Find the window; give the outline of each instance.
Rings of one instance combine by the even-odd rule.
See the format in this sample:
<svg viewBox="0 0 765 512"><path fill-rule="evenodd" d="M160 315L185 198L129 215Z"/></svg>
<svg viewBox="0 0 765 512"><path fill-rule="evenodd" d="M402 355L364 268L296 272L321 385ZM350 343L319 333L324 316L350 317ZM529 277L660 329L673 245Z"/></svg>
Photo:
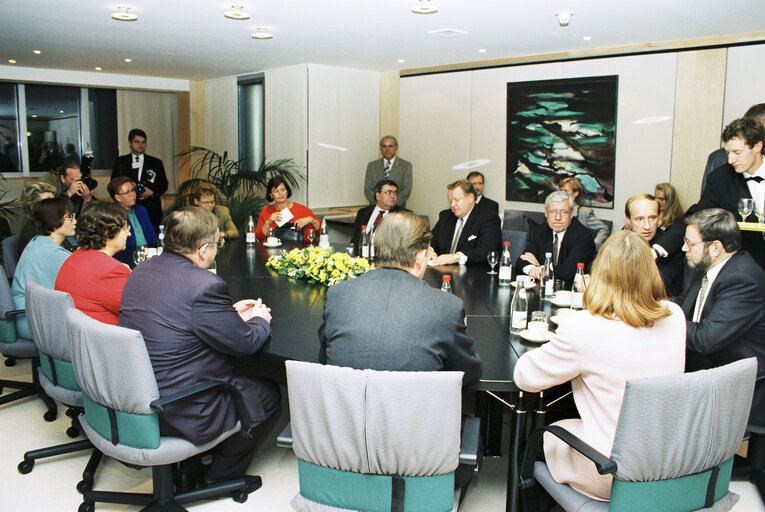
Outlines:
<svg viewBox="0 0 765 512"><path fill-rule="evenodd" d="M94 158L92 165L92 169L111 169L118 154L118 137L116 89L105 89L89 88L87 92L88 101L89 135L90 144L85 144L84 152L92 151Z"/></svg>
<svg viewBox="0 0 765 512"><path fill-rule="evenodd" d="M264 80L262 75L250 75L246 77L240 77L238 81L238 107L239 137L239 159L243 161L242 169L256 171L264 159Z"/></svg>
<svg viewBox="0 0 765 512"><path fill-rule="evenodd" d="M31 172L46 172L59 167L65 159L80 159L80 93L79 88L44 85L25 85L27 128L27 143Z"/></svg>
<svg viewBox="0 0 765 512"><path fill-rule="evenodd" d="M20 172L20 165L18 143L16 85L7 83L0 83L0 173Z"/></svg>

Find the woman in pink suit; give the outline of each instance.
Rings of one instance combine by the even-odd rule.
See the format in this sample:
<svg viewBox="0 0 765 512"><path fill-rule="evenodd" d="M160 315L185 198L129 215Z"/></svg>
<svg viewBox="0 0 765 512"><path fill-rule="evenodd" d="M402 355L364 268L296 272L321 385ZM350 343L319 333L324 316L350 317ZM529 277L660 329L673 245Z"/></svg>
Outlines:
<svg viewBox="0 0 765 512"><path fill-rule="evenodd" d="M606 456L610 455L626 383L628 379L683 373L685 362L685 317L679 306L666 301L665 290L648 244L638 235L623 229L607 239L594 262L591 278L584 294L584 310L564 316L550 342L535 350L525 353L515 365L514 380L522 390L537 392L571 380L574 400L581 419L562 420L556 424L568 430ZM544 452L551 475L558 483L568 483L576 490L591 497L605 501L609 499L612 477L598 474L593 463L553 436L545 433Z"/></svg>

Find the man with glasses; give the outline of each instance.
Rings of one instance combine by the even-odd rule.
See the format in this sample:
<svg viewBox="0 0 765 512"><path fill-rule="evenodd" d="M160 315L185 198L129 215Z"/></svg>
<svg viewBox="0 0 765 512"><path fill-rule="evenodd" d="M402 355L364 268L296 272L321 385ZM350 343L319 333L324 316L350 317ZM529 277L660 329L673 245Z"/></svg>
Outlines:
<svg viewBox="0 0 765 512"><path fill-rule="evenodd" d="M536 227L530 232L525 252L517 259L515 268L536 279L541 279L546 252L551 253L555 277L564 281L564 286L570 289L577 269L577 263L583 263L588 268L596 253L592 232L581 224L572 214L575 200L565 191L554 191L545 199L545 215L547 222Z"/></svg>
<svg viewBox="0 0 765 512"><path fill-rule="evenodd" d="M405 209L396 204L398 193L398 185L392 180L388 179L377 182L374 187L376 204L370 205L359 210L354 221L353 234L351 242L354 246L357 255L362 254L359 245L365 227L368 236L375 232L377 227L382 220L388 213Z"/></svg>
<svg viewBox="0 0 765 512"><path fill-rule="evenodd" d="M397 205L404 208L412 189L412 164L404 159L397 156L398 145L396 137L387 135L380 140L380 150L383 158L368 163L365 177L364 192L366 197L370 204L375 204L376 200L375 189L375 184L382 180L389 179L398 184L398 190Z"/></svg>
<svg viewBox="0 0 765 512"><path fill-rule="evenodd" d="M748 253L742 250L741 234L733 214L720 208L713 208L700 211L684 220L686 225L683 249L689 265L697 271L694 280L680 301L687 320L686 340L687 344L686 370L691 371L719 366L748 357L758 357L758 378L765 375L765 272ZM765 425L765 384L756 385L750 416L750 424Z"/></svg>
<svg viewBox="0 0 765 512"><path fill-rule="evenodd" d="M216 204L216 199L217 187L209 182L205 181L198 184L195 188L192 194L195 205L213 213L219 221L219 234L220 240L225 240L238 237L239 233L232 219L228 208L222 205Z"/></svg>
<svg viewBox="0 0 765 512"><path fill-rule="evenodd" d="M110 181L107 188L110 197L127 211L128 224L130 228L130 233L126 243L126 249L114 255L116 259L128 264L132 263L132 257L133 249L137 246L158 245L159 240L145 208L136 204L136 191L135 184L128 176L119 176Z"/></svg>
<svg viewBox="0 0 765 512"><path fill-rule="evenodd" d="M234 375L233 357L250 355L258 351L270 336L270 309L259 300L246 299L233 304L226 281L207 270L217 255L218 222L213 214L199 207L189 206L171 213L167 220L163 253L142 263L132 272L125 285L120 306L119 326L137 330L143 335L161 396L166 396L206 381L224 381L240 390L246 403L249 419L256 425L251 440L236 433L212 449L212 463L205 470L203 483L247 477L253 490L261 486L260 477L246 475L257 446L268 426L266 422L278 408L280 400L279 386L270 380ZM235 407L230 395L221 389L169 405L159 420L160 434L181 436L197 445L211 442L236 424Z"/></svg>

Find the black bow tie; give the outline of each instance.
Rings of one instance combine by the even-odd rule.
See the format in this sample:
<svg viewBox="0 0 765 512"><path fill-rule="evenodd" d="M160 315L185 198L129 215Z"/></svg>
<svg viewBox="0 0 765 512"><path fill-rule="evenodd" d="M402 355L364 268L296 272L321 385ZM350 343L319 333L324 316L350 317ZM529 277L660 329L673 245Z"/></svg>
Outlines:
<svg viewBox="0 0 765 512"><path fill-rule="evenodd" d="M745 183L751 181L753 181L757 183L761 183L761 182L765 181L765 178L764 178L760 176L752 176L754 177L744 178Z"/></svg>

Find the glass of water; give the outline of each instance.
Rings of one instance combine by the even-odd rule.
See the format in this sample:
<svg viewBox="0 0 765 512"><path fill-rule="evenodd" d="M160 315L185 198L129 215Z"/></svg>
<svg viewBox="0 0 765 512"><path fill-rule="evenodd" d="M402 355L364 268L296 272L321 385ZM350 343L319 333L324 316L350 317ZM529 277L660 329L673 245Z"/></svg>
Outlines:
<svg viewBox="0 0 765 512"><path fill-rule="evenodd" d="M486 273L493 275L497 274L497 273L494 269L498 262L498 252L496 251L490 251L487 256L487 261L491 267L491 271Z"/></svg>
<svg viewBox="0 0 765 512"><path fill-rule="evenodd" d="M738 212L741 216L744 222L749 215L754 209L754 202L752 198L740 198L737 204Z"/></svg>

